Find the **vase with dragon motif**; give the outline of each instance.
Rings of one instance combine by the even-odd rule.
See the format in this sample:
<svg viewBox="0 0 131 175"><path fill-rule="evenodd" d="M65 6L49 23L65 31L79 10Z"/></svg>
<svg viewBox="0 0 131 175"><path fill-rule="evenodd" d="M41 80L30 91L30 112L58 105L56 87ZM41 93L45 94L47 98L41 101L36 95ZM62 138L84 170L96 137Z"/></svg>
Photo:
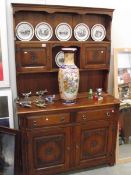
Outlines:
<svg viewBox="0 0 131 175"><path fill-rule="evenodd" d="M63 101L64 104L74 104L76 101L77 96L79 87L79 68L75 65L74 60L74 54L77 49L75 48L63 48L62 50L64 53L64 64L59 68L58 77L59 86L60 96Z"/></svg>

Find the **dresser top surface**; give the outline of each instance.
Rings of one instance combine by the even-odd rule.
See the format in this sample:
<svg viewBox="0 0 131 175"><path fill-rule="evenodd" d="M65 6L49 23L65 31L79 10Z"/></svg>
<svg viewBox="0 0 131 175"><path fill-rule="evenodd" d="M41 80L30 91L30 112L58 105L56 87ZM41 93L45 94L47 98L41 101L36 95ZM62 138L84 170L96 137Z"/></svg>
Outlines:
<svg viewBox="0 0 131 175"><path fill-rule="evenodd" d="M120 102L119 100L110 95L106 94L103 95L103 100L99 101L95 101L94 99L89 99L86 97L77 98L76 103L74 104L63 104L61 100L59 99L54 100L54 103L52 104L47 104L47 106L42 108L37 107L33 102L31 105L31 107L22 107L18 105L17 106L17 111L18 115L30 114L39 113L47 113L64 112L72 112L85 109L93 109L99 107L118 105L119 107Z"/></svg>

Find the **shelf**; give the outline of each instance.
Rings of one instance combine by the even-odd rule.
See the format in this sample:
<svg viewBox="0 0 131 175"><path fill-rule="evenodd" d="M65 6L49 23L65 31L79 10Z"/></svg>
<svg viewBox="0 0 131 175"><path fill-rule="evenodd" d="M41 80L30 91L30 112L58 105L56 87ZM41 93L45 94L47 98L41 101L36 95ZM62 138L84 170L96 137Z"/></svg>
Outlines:
<svg viewBox="0 0 131 175"><path fill-rule="evenodd" d="M44 71L46 70L41 71L43 70L38 71L34 70L30 71L17 71L17 75L24 74L33 74L38 73L36 74L45 73L51 73L58 72L59 71L59 67L58 69L56 68L57 69L48 70ZM91 68L87 69L79 69L80 72L93 71L109 71L109 68L99 68L101 69L95 68L93 69Z"/></svg>
<svg viewBox="0 0 131 175"><path fill-rule="evenodd" d="M81 41L72 41L74 40L70 41L57 41L59 40L53 41L38 41L40 40L36 41L31 41L33 40L29 41L15 41L16 45L23 45L28 44L26 45L31 44L61 44L59 45L64 44L73 44L73 45L77 44L75 45L80 44L95 44L93 43L98 44L106 44L110 43L109 39L108 41L99 41L101 42L97 41L88 41L88 40L83 42ZM43 47L45 47L44 45Z"/></svg>
<svg viewBox="0 0 131 175"><path fill-rule="evenodd" d="M14 29L21 21L27 21L33 26L34 30L38 23L42 22L42 21L50 24L53 30L53 34L52 38L48 41L39 41L35 36L29 41L19 41L17 37L15 38L16 60L16 66L17 84L18 94L31 90L33 93L40 88L43 89L46 87L50 92L55 94L59 92L58 83L58 67L55 61L56 55L60 52L62 47L76 47L77 51L74 56L75 65L79 68L80 72L80 92L85 91L90 88L95 89L101 86L106 92L107 88L107 82L110 64L111 29L111 23L112 19L113 9L109 9L74 7L59 6L37 5L13 4L14 20ZM85 23L90 29L96 24L100 24L104 26L106 30L106 35L103 41L93 41L90 35L87 41L77 41L75 37L73 31L76 25L80 23ZM67 23L71 26L72 30L72 37L67 41L59 41L55 34L55 30L58 25L63 22ZM80 35L85 31L79 31ZM15 35L15 29L14 32Z"/></svg>
<svg viewBox="0 0 131 175"><path fill-rule="evenodd" d="M114 99L114 97L112 97L112 96L105 93L103 95L104 98L103 101L99 102L99 101L97 102L92 99L89 99L85 96L87 96L87 92L85 92L80 94L79 93L78 98L76 103L71 105L67 105L63 104L61 100L59 99L58 99L53 103L55 104L51 104L47 105L48 106L44 108L40 108L36 106L33 103L31 108L25 108L18 105L17 108L19 116L20 115L35 113L39 113L44 112L45 115L47 111L49 113L61 111L64 112L64 110L68 110L68 112L75 111L76 109L78 110L85 108L98 107L98 105L100 109L100 106L109 105L119 104L119 100ZM31 98L35 98L37 97L33 97Z"/></svg>

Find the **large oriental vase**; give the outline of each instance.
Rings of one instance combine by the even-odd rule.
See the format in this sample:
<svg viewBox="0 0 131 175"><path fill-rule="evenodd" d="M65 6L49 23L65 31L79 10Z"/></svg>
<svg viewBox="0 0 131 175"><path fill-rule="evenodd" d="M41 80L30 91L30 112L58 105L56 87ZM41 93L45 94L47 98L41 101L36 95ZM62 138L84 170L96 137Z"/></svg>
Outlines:
<svg viewBox="0 0 131 175"><path fill-rule="evenodd" d="M74 104L76 101L77 96L78 92L79 84L79 68L75 65L74 60L74 55L77 49L75 48L62 48L62 50L64 53L64 63L59 69L58 78L59 86L60 96L63 101L64 104Z"/></svg>

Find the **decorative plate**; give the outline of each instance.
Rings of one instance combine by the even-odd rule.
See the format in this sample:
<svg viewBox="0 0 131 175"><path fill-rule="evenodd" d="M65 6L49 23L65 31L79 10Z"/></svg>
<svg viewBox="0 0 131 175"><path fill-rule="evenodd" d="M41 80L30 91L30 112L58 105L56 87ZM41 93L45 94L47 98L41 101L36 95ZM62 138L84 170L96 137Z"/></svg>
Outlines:
<svg viewBox="0 0 131 175"><path fill-rule="evenodd" d="M35 36L36 36L38 40L42 41L46 41L50 40L53 34L53 32L52 28L49 24L45 22L42 22L38 24L37 25L35 28Z"/></svg>
<svg viewBox="0 0 131 175"><path fill-rule="evenodd" d="M100 24L95 24L91 29L91 36L94 41L101 41L105 38L106 34L106 31L104 26Z"/></svg>
<svg viewBox="0 0 131 175"><path fill-rule="evenodd" d="M64 52L63 51L59 51L56 55L55 57L55 61L57 66L60 67L63 65L64 61Z"/></svg>
<svg viewBox="0 0 131 175"><path fill-rule="evenodd" d="M74 29L74 37L79 41L85 41L89 38L90 34L90 30L88 26L87 25L83 23L80 23L77 25L76 26Z"/></svg>
<svg viewBox="0 0 131 175"><path fill-rule="evenodd" d="M22 41L28 41L32 39L34 35L34 29L32 25L30 23L26 22L22 22L18 23L15 30L17 38Z"/></svg>
<svg viewBox="0 0 131 175"><path fill-rule="evenodd" d="M58 40L63 41L68 41L72 36L72 29L70 25L66 23L61 23L56 27L55 32L55 34L58 39Z"/></svg>

